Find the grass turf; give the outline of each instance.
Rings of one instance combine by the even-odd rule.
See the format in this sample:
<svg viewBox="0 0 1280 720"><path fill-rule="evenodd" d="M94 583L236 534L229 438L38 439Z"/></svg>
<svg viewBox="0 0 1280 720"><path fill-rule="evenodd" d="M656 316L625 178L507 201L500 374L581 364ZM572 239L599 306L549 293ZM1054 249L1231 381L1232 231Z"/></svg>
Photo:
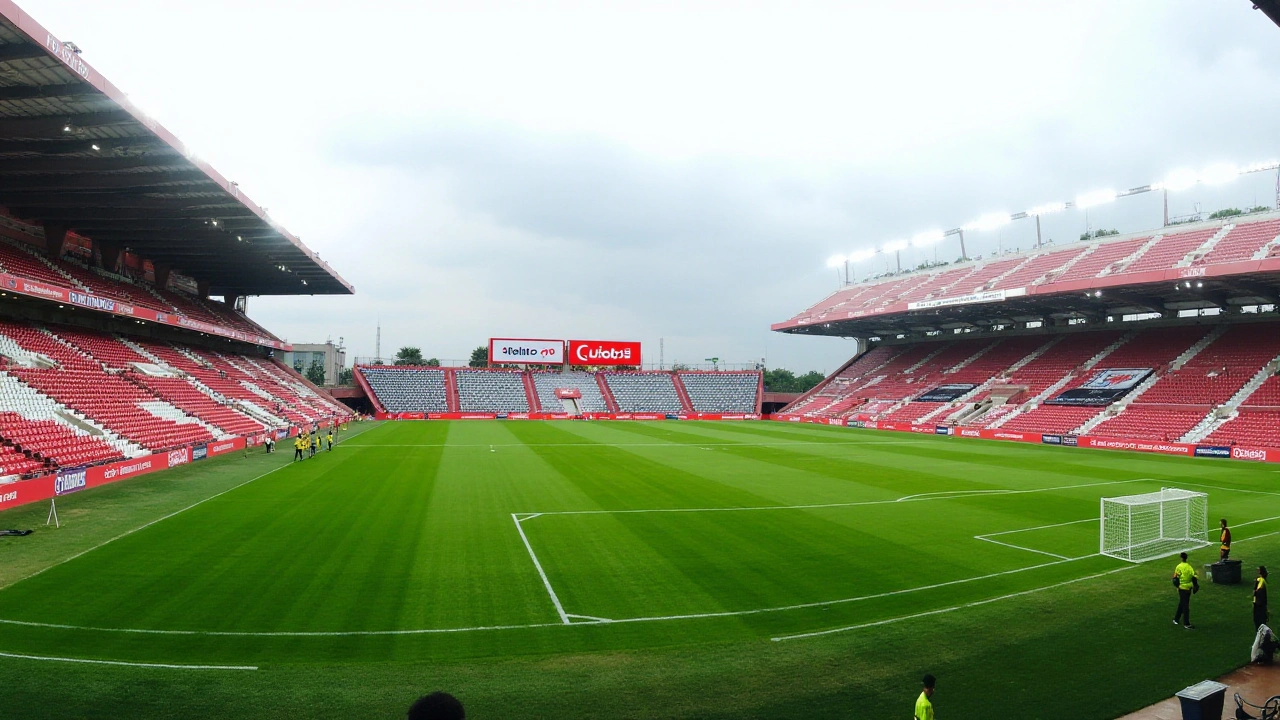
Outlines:
<svg viewBox="0 0 1280 720"><path fill-rule="evenodd" d="M445 687L462 697L473 717L866 717L903 714L926 670L941 678L937 704L946 717L1113 717L1243 662L1251 636L1248 587L1208 587L1193 600L1197 632L1173 628L1169 560L1136 566L1097 556L1097 524L1098 498L1175 486L1208 491L1211 517L1228 516L1237 526L1238 556L1256 564L1280 548L1280 498L1270 466L767 423L642 423L432 422L359 426L332 453L292 465L285 454L216 460L59 499L65 529L0 541L0 653L141 663L254 666L253 671L85 665L0 657L0 705L23 717L358 717L397 717L420 692ZM47 506L0 512L0 526L39 526ZM1192 563L1212 560L1212 549L1195 552ZM781 638L853 627L817 637Z"/></svg>

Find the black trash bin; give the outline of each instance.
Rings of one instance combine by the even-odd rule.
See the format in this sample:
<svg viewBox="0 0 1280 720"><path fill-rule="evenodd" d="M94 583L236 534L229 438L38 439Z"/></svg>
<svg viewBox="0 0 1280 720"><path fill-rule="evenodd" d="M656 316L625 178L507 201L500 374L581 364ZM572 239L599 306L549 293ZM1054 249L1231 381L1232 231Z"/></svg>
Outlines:
<svg viewBox="0 0 1280 720"><path fill-rule="evenodd" d="M1226 685L1210 680L1206 680L1186 688L1176 694L1180 701L1183 720L1221 720L1224 707Z"/></svg>
<svg viewBox="0 0 1280 720"><path fill-rule="evenodd" d="M1242 562L1238 560L1227 560L1227 561L1208 564L1204 566L1207 575L1214 584L1241 584L1241 572Z"/></svg>

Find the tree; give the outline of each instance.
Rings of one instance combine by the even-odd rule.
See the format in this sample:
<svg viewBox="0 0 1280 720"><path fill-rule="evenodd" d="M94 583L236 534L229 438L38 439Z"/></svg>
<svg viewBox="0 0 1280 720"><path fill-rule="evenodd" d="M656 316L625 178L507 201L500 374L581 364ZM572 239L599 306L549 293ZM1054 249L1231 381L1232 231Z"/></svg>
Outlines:
<svg viewBox="0 0 1280 720"><path fill-rule="evenodd" d="M1241 209L1232 207L1233 208L1225 208L1211 213L1207 218L1211 220L1237 216L1245 213Z"/></svg>
<svg viewBox="0 0 1280 720"><path fill-rule="evenodd" d="M470 359L468 363L469 367L474 367L478 368L487 366L488 362L488 347L483 345L474 349L471 354Z"/></svg>
<svg viewBox="0 0 1280 720"><path fill-rule="evenodd" d="M1272 209L1270 206L1262 205L1251 207L1248 211L1249 213L1268 212Z"/></svg>
<svg viewBox="0 0 1280 720"><path fill-rule="evenodd" d="M822 373L815 371L811 371L797 378L797 392L806 392L815 387L826 378Z"/></svg>
<svg viewBox="0 0 1280 720"><path fill-rule="evenodd" d="M350 368L342 368L338 374L338 386L354 385L354 371Z"/></svg>
<svg viewBox="0 0 1280 720"><path fill-rule="evenodd" d="M798 377L788 369L779 368L771 370L766 370L764 374L764 383L766 391L772 392L795 393L807 392L825 379L824 375L816 371L811 371Z"/></svg>
<svg viewBox="0 0 1280 720"><path fill-rule="evenodd" d="M423 365L423 359L421 349L417 347L407 346L401 348L397 353L394 364L398 366L405 365Z"/></svg>
<svg viewBox="0 0 1280 720"><path fill-rule="evenodd" d="M430 358L425 361L425 366L430 367L440 367L441 364L439 358Z"/></svg>
<svg viewBox="0 0 1280 720"><path fill-rule="evenodd" d="M310 366L306 369L305 376L309 381L316 385L321 386L325 384L325 372L324 367L319 359L315 359Z"/></svg>

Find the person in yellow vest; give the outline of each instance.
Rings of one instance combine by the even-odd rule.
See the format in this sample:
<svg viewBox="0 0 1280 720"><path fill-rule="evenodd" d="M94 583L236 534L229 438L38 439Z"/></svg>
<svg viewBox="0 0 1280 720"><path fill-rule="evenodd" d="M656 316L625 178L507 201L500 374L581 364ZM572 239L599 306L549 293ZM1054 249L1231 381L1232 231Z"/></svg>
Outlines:
<svg viewBox="0 0 1280 720"><path fill-rule="evenodd" d="M328 432L326 436L327 446L327 451L332 451L333 447L334 439L334 433L332 427Z"/></svg>
<svg viewBox="0 0 1280 720"><path fill-rule="evenodd" d="M1175 567L1172 580L1179 593L1179 604L1172 623L1176 625L1180 623L1187 629L1195 629L1191 623L1189 606L1191 595L1198 590L1198 578L1194 569L1187 561L1187 552L1182 552L1180 556L1181 562Z"/></svg>
<svg viewBox="0 0 1280 720"><path fill-rule="evenodd" d="M1219 562L1225 562L1229 557L1231 542L1231 533L1227 521L1224 517L1221 521L1220 548L1220 557Z"/></svg>
<svg viewBox="0 0 1280 720"><path fill-rule="evenodd" d="M294 444L295 450L294 461L303 460L304 458L304 448L303 441L304 435L300 434L295 437Z"/></svg>
<svg viewBox="0 0 1280 720"><path fill-rule="evenodd" d="M1253 620L1256 632L1258 627L1266 623L1268 616L1267 575L1267 570L1265 566L1259 566L1253 594Z"/></svg>
<svg viewBox="0 0 1280 720"><path fill-rule="evenodd" d="M922 691L915 703L914 716L914 720L935 720L934 711L931 699L935 689L936 681L935 677L931 674L927 674L922 679L923 687Z"/></svg>

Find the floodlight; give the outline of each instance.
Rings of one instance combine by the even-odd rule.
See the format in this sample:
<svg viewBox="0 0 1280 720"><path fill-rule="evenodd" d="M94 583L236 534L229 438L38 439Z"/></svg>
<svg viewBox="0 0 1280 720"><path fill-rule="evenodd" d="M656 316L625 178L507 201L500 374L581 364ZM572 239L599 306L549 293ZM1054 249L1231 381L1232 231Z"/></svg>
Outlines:
<svg viewBox="0 0 1280 720"><path fill-rule="evenodd" d="M1196 184L1199 180L1199 176L1195 171L1188 169L1180 169L1170 172L1163 181L1157 184L1160 189L1179 191L1187 189Z"/></svg>
<svg viewBox="0 0 1280 720"><path fill-rule="evenodd" d="M100 146L95 143L91 145L91 149L94 151L99 151L101 150Z"/></svg>
<svg viewBox="0 0 1280 720"><path fill-rule="evenodd" d="M924 247L938 243L944 238L944 233L940 230L934 230L919 233L912 237L911 244L916 247Z"/></svg>
<svg viewBox="0 0 1280 720"><path fill-rule="evenodd" d="M882 248L883 252L888 253L897 252L907 248L909 245L908 241L904 240L899 240L886 243Z"/></svg>
<svg viewBox="0 0 1280 720"><path fill-rule="evenodd" d="M1060 212L1066 209L1066 204L1061 202L1054 202L1036 206L1026 211L1027 216L1038 216L1051 214Z"/></svg>
<svg viewBox="0 0 1280 720"><path fill-rule="evenodd" d="M1234 179L1240 174L1239 170L1235 165L1227 163L1220 163L1207 167L1201 174L1200 181L1208 185L1222 184Z"/></svg>
<svg viewBox="0 0 1280 720"><path fill-rule="evenodd" d="M1075 203L1076 207L1084 209L1108 203L1114 201L1117 197L1117 193L1113 190L1098 190L1082 194L1077 197Z"/></svg>
<svg viewBox="0 0 1280 720"><path fill-rule="evenodd" d="M843 256L838 254L830 257L827 261L826 265L830 268L835 268L842 265L846 262L846 258Z"/></svg>
<svg viewBox="0 0 1280 720"><path fill-rule="evenodd" d="M1013 221L1008 213L987 213L975 220L962 226L962 229L968 231L978 231L993 230L1008 224Z"/></svg>

